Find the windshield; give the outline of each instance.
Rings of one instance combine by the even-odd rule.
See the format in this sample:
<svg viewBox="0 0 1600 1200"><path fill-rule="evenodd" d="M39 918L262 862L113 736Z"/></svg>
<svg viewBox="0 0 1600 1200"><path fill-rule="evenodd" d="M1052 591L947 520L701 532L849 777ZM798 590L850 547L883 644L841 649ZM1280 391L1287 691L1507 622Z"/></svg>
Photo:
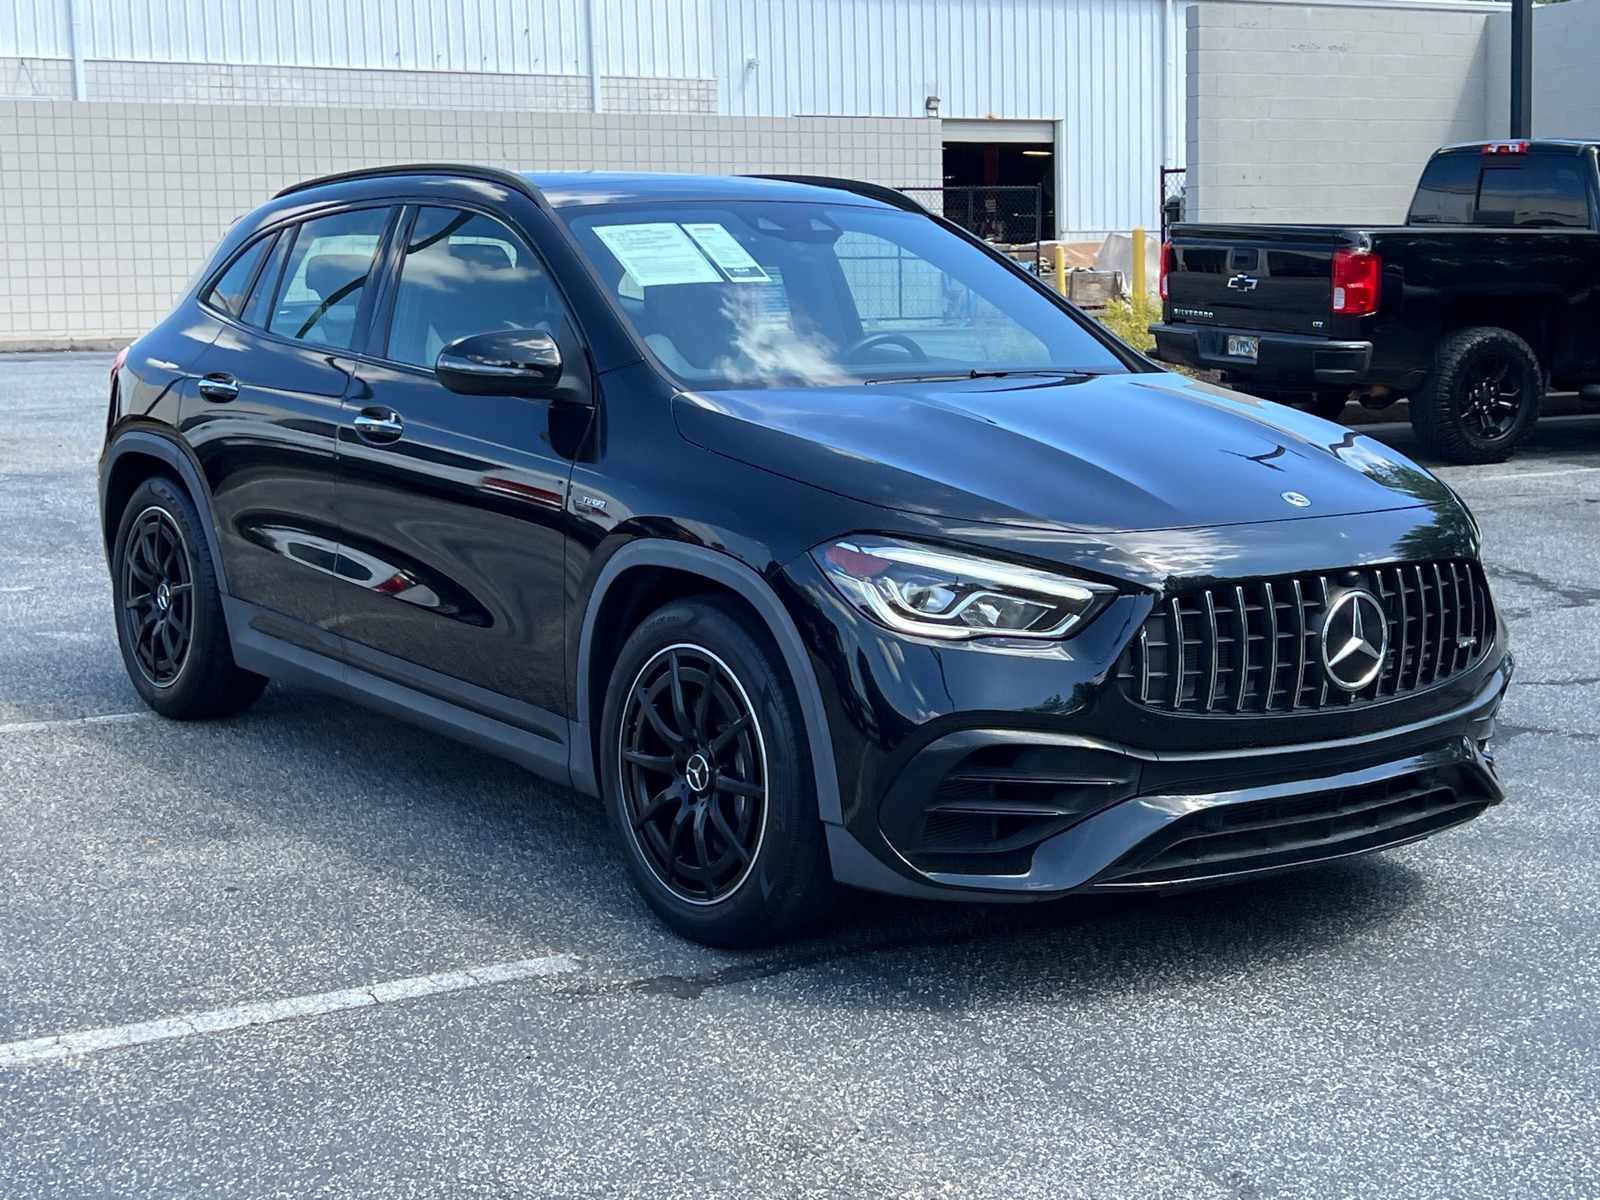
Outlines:
<svg viewBox="0 0 1600 1200"><path fill-rule="evenodd" d="M735 201L577 207L560 211L624 313L664 366L695 389L836 384L1021 371L1123 372L1128 369L1112 350L1005 266L920 214L898 210L812 203Z"/></svg>

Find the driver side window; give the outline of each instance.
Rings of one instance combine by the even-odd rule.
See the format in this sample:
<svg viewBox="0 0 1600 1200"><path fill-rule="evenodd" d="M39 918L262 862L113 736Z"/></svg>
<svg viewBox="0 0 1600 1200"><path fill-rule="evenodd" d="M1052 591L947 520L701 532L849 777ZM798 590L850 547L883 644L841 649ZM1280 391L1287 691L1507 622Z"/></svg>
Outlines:
<svg viewBox="0 0 1600 1200"><path fill-rule="evenodd" d="M498 330L537 330L558 336L565 308L543 263L522 237L498 220L465 210L425 207L418 210L402 262L388 339L387 358L431 370L442 347L460 338Z"/></svg>

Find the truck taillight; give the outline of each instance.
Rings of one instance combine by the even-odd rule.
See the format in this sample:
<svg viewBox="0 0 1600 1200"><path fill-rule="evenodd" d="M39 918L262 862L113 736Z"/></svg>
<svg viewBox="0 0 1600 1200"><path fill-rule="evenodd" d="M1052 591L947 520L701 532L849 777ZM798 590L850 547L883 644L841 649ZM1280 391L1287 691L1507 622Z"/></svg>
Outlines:
<svg viewBox="0 0 1600 1200"><path fill-rule="evenodd" d="M1507 142L1491 142L1484 145L1481 151L1485 154L1522 154L1528 152L1529 143L1525 141L1509 141Z"/></svg>
<svg viewBox="0 0 1600 1200"><path fill-rule="evenodd" d="M1360 316L1375 312L1378 307L1381 287L1382 263L1380 256L1364 250L1337 249L1334 254L1332 267L1333 297L1332 310L1335 314Z"/></svg>
<svg viewBox="0 0 1600 1200"><path fill-rule="evenodd" d="M1170 243L1164 243L1161 250L1159 273L1159 294L1162 300L1169 299L1169 277L1172 267L1174 256L1174 246Z"/></svg>

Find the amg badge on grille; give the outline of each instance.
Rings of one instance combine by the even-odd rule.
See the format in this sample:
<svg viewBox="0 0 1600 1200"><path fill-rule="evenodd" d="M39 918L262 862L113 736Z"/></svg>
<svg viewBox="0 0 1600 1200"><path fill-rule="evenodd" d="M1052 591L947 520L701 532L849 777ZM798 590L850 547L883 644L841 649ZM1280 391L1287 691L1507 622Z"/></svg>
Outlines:
<svg viewBox="0 0 1600 1200"><path fill-rule="evenodd" d="M1321 647L1322 664L1329 680L1346 691L1356 692L1370 684L1381 672L1387 647L1388 627L1384 611L1377 597L1365 590L1353 589L1336 596L1330 604L1322 626Z"/></svg>

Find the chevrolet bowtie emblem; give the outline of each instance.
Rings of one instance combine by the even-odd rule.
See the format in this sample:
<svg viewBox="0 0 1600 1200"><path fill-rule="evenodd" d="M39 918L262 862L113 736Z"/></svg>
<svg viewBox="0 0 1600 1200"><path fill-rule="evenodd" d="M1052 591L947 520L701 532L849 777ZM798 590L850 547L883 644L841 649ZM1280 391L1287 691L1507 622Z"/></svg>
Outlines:
<svg viewBox="0 0 1600 1200"><path fill-rule="evenodd" d="M1246 292L1254 290L1258 284L1258 280L1244 273L1240 273L1230 278L1226 285L1229 289Z"/></svg>

